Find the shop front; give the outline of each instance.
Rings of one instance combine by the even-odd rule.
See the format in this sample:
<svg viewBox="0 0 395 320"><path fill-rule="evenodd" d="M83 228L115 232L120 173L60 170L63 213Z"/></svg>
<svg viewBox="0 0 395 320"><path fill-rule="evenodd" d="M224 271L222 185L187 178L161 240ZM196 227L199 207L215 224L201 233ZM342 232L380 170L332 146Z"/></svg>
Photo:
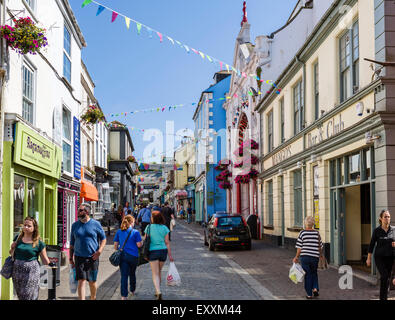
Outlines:
<svg viewBox="0 0 395 320"><path fill-rule="evenodd" d="M8 254L9 249L14 237L20 233L24 218L28 216L34 217L38 221L40 236L46 244L57 245L57 182L60 177L62 156L62 149L32 128L20 122L18 117L11 117L6 119L6 135L4 140L3 187L2 212L8 214L2 214L2 251L3 263ZM13 297L11 280L6 280L2 277L1 294L1 300L9 300Z"/></svg>

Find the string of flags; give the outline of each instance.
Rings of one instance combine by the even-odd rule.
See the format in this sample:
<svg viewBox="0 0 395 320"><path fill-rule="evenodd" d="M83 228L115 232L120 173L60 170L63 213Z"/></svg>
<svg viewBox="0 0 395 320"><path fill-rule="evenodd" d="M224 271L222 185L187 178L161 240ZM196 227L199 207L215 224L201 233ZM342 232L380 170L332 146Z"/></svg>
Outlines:
<svg viewBox="0 0 395 320"><path fill-rule="evenodd" d="M131 115L141 112L147 113L148 112L158 112L171 111L173 108L174 112L178 106L179 109L180 107L193 106L200 106L203 102L208 103L212 103L218 101L223 101L236 98L240 98L244 99L248 96L244 94L240 95L239 96L236 92L233 96L227 96L216 99L207 99L204 101L200 101L199 103L193 102L195 103L183 104L176 105L170 106L165 106L161 107L149 108L139 110L135 110L127 112L113 113L106 114L106 116L111 117L115 117ZM249 90L247 93L250 96L254 96L253 92ZM259 95L264 94L260 91L256 93Z"/></svg>
<svg viewBox="0 0 395 320"><path fill-rule="evenodd" d="M274 88L276 88L275 92L279 95L281 91L272 80L265 80L261 78L254 74L247 74L237 69L233 66L206 54L199 50L197 50L188 45L184 44L179 41L152 28L142 23L124 15L120 13L93 0L84 0L82 4L82 8L92 3L96 4L98 7L96 14L97 17L105 10L111 11L111 24L120 16L124 18L126 26L129 31L131 22L135 23L138 35L140 35L143 28L147 31L149 38L153 38L153 34L157 35L162 44L164 39L166 39L174 45L176 44L183 48L188 53L193 52L198 55L203 59L207 59L210 63L216 64L220 66L220 70L224 70L224 66L228 72L233 72L237 74L240 78L242 77L247 78L248 76L252 77L258 81L263 82L270 85ZM268 94L271 91L267 91Z"/></svg>

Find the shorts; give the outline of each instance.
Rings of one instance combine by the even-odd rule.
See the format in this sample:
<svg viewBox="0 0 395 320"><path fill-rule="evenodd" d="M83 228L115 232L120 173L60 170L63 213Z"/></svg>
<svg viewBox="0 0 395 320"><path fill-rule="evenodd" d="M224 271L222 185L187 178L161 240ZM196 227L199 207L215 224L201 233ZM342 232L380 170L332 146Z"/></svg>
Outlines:
<svg viewBox="0 0 395 320"><path fill-rule="evenodd" d="M153 261L160 260L158 261L165 262L167 258L167 256L168 250L166 249L163 249L159 250L155 250L149 251L149 255L148 256L149 261Z"/></svg>
<svg viewBox="0 0 395 320"><path fill-rule="evenodd" d="M90 282L96 282L97 278L99 264L99 260L95 260L91 257L86 258L82 257L74 256L75 260L76 280L87 280Z"/></svg>

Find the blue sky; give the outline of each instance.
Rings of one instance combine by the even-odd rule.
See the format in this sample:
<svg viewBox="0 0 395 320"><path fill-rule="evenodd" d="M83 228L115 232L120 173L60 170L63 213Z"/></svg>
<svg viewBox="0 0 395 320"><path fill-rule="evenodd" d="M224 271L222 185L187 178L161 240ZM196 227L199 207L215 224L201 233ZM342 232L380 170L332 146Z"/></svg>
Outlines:
<svg viewBox="0 0 395 320"><path fill-rule="evenodd" d="M194 124L192 118L195 108L191 103L198 102L201 92L213 83L213 75L220 67L193 53L188 53L183 49L164 38L162 44L155 32L150 39L144 27L138 36L136 26L132 21L128 30L123 17L120 16L111 24L111 11L105 10L96 18L97 6L94 2L81 9L82 0L69 0L87 44L82 53L82 57L96 86L95 95L106 115L182 104L187 105L174 111L139 113L125 116L113 117L107 116L107 121L118 120L136 129L130 131L134 145L136 158L141 159L145 155L144 162L160 161L160 155L148 159L147 154L152 148L154 140L163 142L151 154L162 153L171 156L173 150L179 143L180 136L166 134L166 121L174 122L174 133L189 127L193 132ZM232 66L235 41L241 27L243 0L96 0L97 2L187 45L226 63ZM269 34L284 25L298 0L269 1L265 0L247 0L247 15L251 28L251 39L253 43L256 36ZM144 129L147 137L151 128L161 131L163 139L157 136L144 141L144 133L138 129Z"/></svg>

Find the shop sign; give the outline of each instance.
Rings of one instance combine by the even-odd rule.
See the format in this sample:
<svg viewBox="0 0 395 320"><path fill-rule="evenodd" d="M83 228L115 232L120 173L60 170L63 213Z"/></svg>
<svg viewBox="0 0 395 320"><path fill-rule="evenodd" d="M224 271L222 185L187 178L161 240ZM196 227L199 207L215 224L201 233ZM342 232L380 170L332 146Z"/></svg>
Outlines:
<svg viewBox="0 0 395 320"><path fill-rule="evenodd" d="M31 129L18 122L16 124L15 141L14 162L20 165L27 167L31 169L56 178L60 178L61 158L62 158L61 149L54 144Z"/></svg>
<svg viewBox="0 0 395 320"><path fill-rule="evenodd" d="M272 156L272 160L273 166L281 162L290 157L291 157L292 154L291 149L291 145L290 145L286 147L279 152Z"/></svg>
<svg viewBox="0 0 395 320"><path fill-rule="evenodd" d="M334 117L325 123L326 124L321 125L317 128L318 132L310 133L307 136L307 147L309 148L318 144L327 139L328 139L344 130L345 125L343 120L342 122L342 118L341 114L339 114L337 119Z"/></svg>
<svg viewBox="0 0 395 320"><path fill-rule="evenodd" d="M80 141L80 124L79 120L75 117L73 117L73 125L74 149L74 177L78 179L81 179L81 162Z"/></svg>

